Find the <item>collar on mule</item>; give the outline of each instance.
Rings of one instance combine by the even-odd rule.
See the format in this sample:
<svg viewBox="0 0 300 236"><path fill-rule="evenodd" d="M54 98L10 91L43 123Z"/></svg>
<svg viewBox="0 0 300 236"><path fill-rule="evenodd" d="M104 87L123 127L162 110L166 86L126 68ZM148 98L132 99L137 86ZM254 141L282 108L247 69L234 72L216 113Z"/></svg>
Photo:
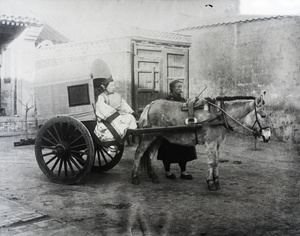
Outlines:
<svg viewBox="0 0 300 236"><path fill-rule="evenodd" d="M187 106L187 109L183 107L180 109L183 111L187 110L188 112L189 118L186 119L185 122L186 125L189 125L198 123L197 119L194 116L194 110L198 108L199 108L199 107L195 107L197 102L200 99L196 97L194 98L196 99L190 99L185 103L183 105ZM201 106L202 109L204 107L202 106Z"/></svg>

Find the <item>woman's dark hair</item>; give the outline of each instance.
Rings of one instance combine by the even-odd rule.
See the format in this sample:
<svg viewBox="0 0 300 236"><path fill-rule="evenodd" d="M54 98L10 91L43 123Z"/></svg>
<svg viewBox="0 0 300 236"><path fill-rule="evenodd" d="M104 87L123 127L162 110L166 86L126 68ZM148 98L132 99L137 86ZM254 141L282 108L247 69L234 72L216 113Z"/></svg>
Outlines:
<svg viewBox="0 0 300 236"><path fill-rule="evenodd" d="M109 79L106 79L101 82L101 86L104 90L109 84L109 83L113 81L110 77Z"/></svg>
<svg viewBox="0 0 300 236"><path fill-rule="evenodd" d="M113 81L114 80L110 77L111 78L100 78L94 79L93 83L94 85L95 101L97 101L98 96L105 91L106 87L110 84L109 83Z"/></svg>

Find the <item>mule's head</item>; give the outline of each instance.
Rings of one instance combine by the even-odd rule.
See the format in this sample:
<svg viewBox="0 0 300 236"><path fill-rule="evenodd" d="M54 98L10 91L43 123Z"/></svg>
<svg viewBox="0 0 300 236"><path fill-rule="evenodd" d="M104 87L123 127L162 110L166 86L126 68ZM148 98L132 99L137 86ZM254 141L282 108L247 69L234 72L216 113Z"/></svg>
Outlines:
<svg viewBox="0 0 300 236"><path fill-rule="evenodd" d="M268 142L270 140L271 136L271 130L269 124L267 120L267 115L263 107L260 109L254 110L247 115L244 120L244 125L249 128L252 129L255 136L261 138L264 142Z"/></svg>
<svg viewBox="0 0 300 236"><path fill-rule="evenodd" d="M264 142L268 142L270 140L271 136L271 131L270 127L264 127L266 128L262 129L261 136Z"/></svg>
<svg viewBox="0 0 300 236"><path fill-rule="evenodd" d="M270 140L271 134L271 130L269 125L267 121L267 115L264 109L265 102L264 98L266 94L266 91L264 91L255 99L256 111L255 111L257 115L256 114L257 125L259 128L259 132L258 130L259 137L261 137L262 138L264 142L268 142Z"/></svg>

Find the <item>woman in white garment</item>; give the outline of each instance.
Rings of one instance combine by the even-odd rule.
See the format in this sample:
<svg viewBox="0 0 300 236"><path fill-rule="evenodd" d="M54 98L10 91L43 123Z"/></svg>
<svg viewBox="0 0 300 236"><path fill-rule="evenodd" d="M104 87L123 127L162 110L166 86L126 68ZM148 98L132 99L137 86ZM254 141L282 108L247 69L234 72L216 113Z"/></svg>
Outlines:
<svg viewBox="0 0 300 236"><path fill-rule="evenodd" d="M97 136L102 142L115 140L119 141L124 138L128 129L133 129L137 128L136 120L132 114L133 110L121 96L121 95L115 92L115 84L112 78L100 79L100 94L97 99L96 106L97 124L95 128L94 132Z"/></svg>

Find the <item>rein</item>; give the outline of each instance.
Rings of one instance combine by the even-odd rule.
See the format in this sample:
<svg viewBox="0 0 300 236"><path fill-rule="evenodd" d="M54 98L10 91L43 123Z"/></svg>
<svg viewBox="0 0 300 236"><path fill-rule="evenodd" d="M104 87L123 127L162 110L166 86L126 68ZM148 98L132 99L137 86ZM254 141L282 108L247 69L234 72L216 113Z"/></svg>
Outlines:
<svg viewBox="0 0 300 236"><path fill-rule="evenodd" d="M221 101L221 107L218 106L211 102L207 100L206 101L211 105L217 108L221 111L222 111L223 117L227 130L230 130L231 127L229 125L226 116L230 117L232 120L247 130L251 132L254 136L256 138L261 136L261 133L263 129L267 129L270 127L262 127L259 121L257 113L256 105L254 106L255 114L256 119L251 129L247 127L240 122L234 118L229 114L225 111L225 106L224 101L232 101L237 100L248 99L255 100L255 97L251 96L240 96L228 97L224 96L226 97L217 97L216 100ZM260 129L258 132L254 130L255 124L257 123Z"/></svg>
<svg viewBox="0 0 300 236"><path fill-rule="evenodd" d="M220 110L221 111L223 111L221 112L229 117L238 124L246 129L251 132L254 132L254 130L247 127L234 118L225 111L225 110L218 106L213 103L212 103L208 101L207 101L210 105L214 106ZM227 119L225 118L226 119L225 123L226 127L228 126Z"/></svg>

